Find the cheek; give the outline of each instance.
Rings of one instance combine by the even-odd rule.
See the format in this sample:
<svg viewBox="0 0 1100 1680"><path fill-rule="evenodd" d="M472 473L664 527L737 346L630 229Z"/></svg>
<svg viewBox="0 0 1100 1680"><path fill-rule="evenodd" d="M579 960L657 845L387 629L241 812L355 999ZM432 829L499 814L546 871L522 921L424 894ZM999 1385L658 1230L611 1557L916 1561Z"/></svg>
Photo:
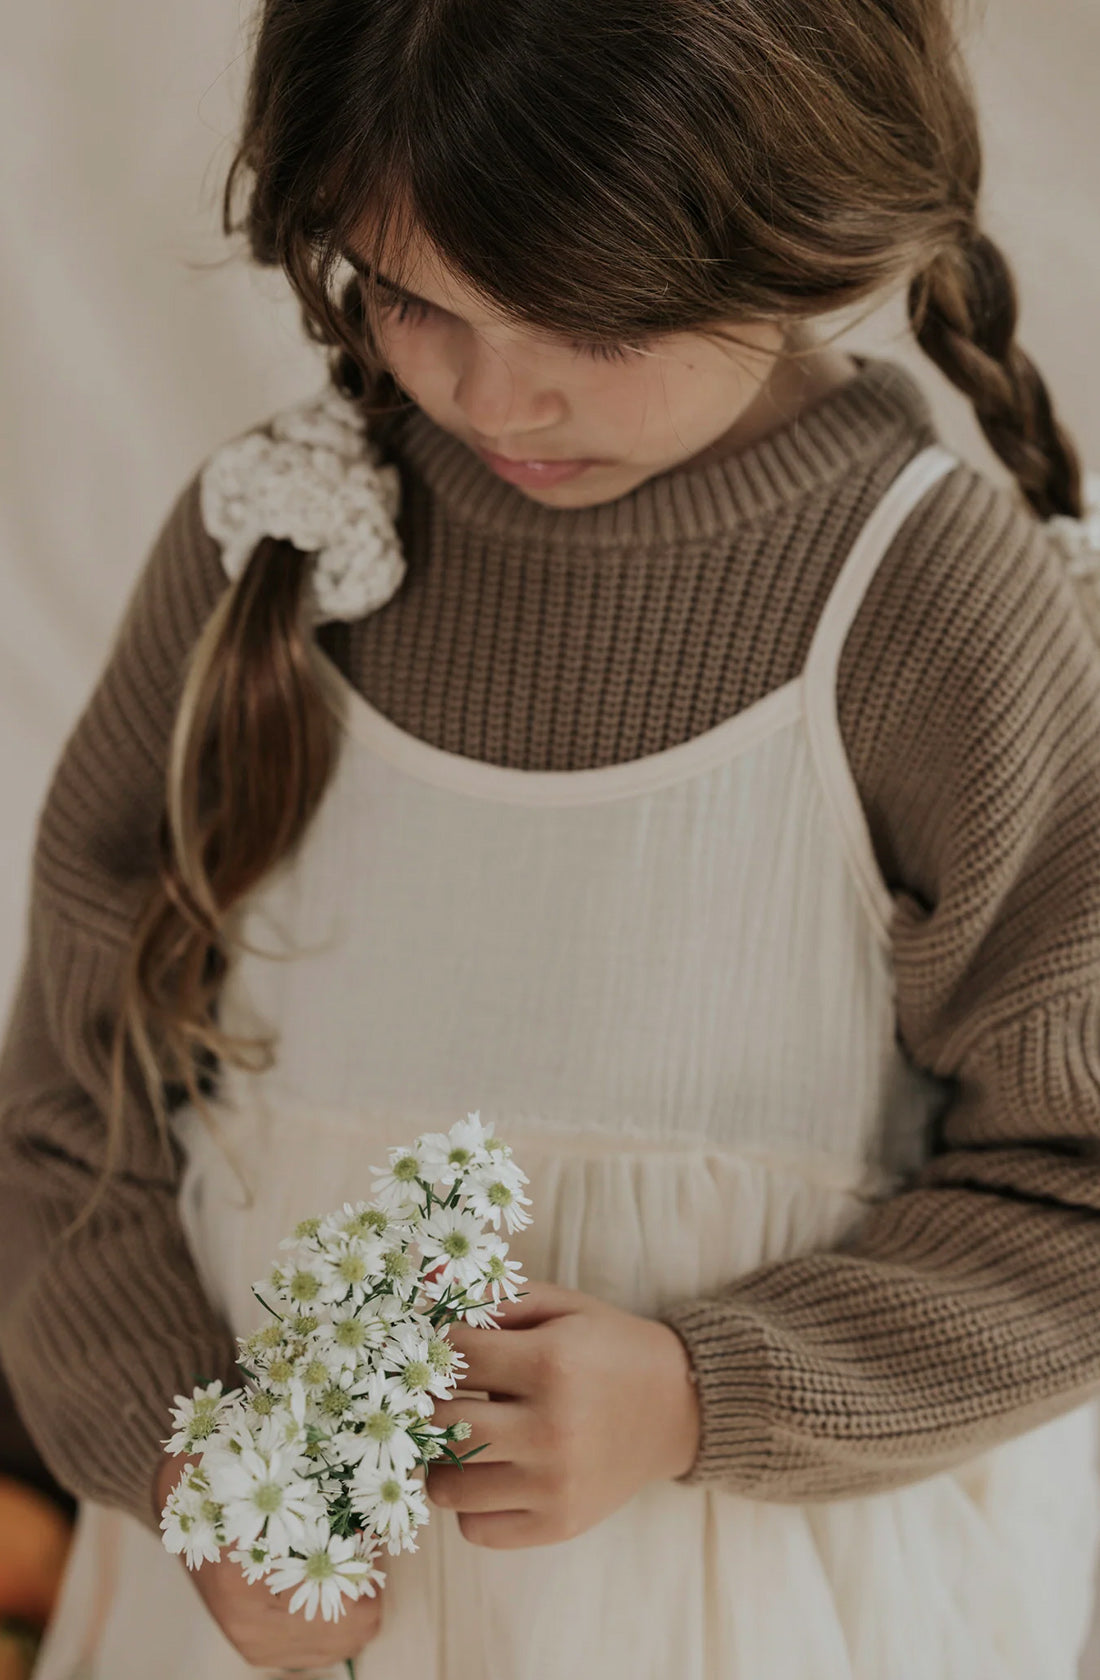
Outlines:
<svg viewBox="0 0 1100 1680"><path fill-rule="evenodd" d="M390 325L382 324L375 332L374 341L381 360L396 382L409 397L429 408L438 403L447 383L446 362L442 349L429 324L396 322Z"/></svg>
<svg viewBox="0 0 1100 1680"><path fill-rule="evenodd" d="M667 369L661 396L661 410L666 428L685 441L714 437L717 431L731 426L751 404L767 381L770 368L754 357L747 365L724 359L711 362L699 356L693 363L677 363Z"/></svg>

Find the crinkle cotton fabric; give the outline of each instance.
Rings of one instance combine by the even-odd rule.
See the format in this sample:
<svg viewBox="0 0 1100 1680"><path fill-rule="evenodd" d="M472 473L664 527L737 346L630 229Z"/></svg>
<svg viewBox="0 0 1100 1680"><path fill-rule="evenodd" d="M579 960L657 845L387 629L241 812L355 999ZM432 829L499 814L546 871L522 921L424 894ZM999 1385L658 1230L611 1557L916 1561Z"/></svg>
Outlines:
<svg viewBox="0 0 1100 1680"><path fill-rule="evenodd" d="M644 1315L722 1286L758 1266L834 1245L925 1156L943 1085L907 1061L895 1037L889 910L831 706L843 637L892 535L951 459L933 448L909 464L864 529L833 588L800 676L708 733L650 757L583 772L525 772L447 754L395 727L329 666L344 728L337 769L303 842L246 900L236 930L246 942L223 984L221 1014L227 1032L278 1031L276 1065L261 1074L227 1069L219 1105L220 1140L186 1107L173 1118L186 1158L180 1208L204 1286L239 1334L261 1320L250 1289L296 1220L366 1195L387 1148L479 1108L529 1175L533 1222L512 1244L528 1275L575 1287ZM1089 1617L1099 1529L1094 1486L1095 1408L1090 1404L950 1470L888 1494L801 1505L754 1501L722 1488L653 1483L589 1532L556 1546L497 1551L465 1542L455 1513L434 1509L417 1552L389 1560L383 1625L357 1672L444 1680L1073 1680ZM253 1673L209 1617L180 1563L128 1515L84 1504L61 1602L34 1680L245 1680Z"/></svg>

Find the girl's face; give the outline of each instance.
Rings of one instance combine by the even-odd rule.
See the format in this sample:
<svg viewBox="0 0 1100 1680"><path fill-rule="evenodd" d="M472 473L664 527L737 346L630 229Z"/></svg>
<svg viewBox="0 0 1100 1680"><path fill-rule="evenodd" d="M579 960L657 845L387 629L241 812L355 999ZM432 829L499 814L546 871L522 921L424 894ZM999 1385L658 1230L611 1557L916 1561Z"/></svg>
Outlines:
<svg viewBox="0 0 1100 1680"><path fill-rule="evenodd" d="M510 472L492 458L485 463L539 503L577 509L617 498L651 477L689 462L698 466L738 445L738 435L753 426L752 405L767 404L769 380L779 365L784 341L783 328L771 323L738 326L739 345L710 341L695 332L661 335L636 346L617 346L611 357L536 331L493 312L419 242L413 241L399 274L379 260L377 278L400 284L380 287L378 311L372 323L376 345L398 385L434 422L479 453L522 464ZM563 478L560 465L585 461L584 470ZM367 260L352 250L347 259L362 271Z"/></svg>

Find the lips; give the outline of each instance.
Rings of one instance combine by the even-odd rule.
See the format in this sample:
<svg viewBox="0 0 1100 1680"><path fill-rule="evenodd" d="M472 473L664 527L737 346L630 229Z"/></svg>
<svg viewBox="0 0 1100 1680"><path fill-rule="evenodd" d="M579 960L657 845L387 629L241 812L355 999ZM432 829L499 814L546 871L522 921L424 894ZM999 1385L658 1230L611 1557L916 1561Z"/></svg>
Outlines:
<svg viewBox="0 0 1100 1680"><path fill-rule="evenodd" d="M519 461L497 456L490 452L478 450L479 455L489 468L506 481L528 488L556 485L581 474L595 463L585 460Z"/></svg>

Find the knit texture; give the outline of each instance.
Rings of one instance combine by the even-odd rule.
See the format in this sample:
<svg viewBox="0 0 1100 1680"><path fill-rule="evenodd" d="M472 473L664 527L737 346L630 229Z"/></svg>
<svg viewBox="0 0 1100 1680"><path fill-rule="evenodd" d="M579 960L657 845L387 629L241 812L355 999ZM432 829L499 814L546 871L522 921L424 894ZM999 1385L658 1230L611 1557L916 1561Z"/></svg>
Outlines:
<svg viewBox="0 0 1100 1680"><path fill-rule="evenodd" d="M690 1480L779 1501L845 1497L914 1481L1080 1402L1100 1377L1100 658L1059 554L1017 499L960 464L916 508L880 566L845 641L837 683L840 726L883 874L896 899L892 930L898 1033L914 1060L956 1083L935 1153L915 1183L875 1205L843 1248L770 1265L662 1315L685 1341L699 1380L704 1434ZM388 605L356 624L324 626L320 643L368 701L400 727L450 752L526 769L579 770L661 751L720 723L798 674L828 591L863 522L905 462L936 437L922 390L897 364L860 357L857 376L769 436L727 459L659 475L610 504L563 512L530 501L416 409L397 437L407 578ZM121 957L151 869L170 729L187 653L226 583L191 482L172 511L135 588L100 681L62 752L37 826L24 969L0 1060L0 1355L35 1442L63 1485L155 1524L151 1493L172 1395L207 1377L233 1378L235 1343L201 1292L176 1213L179 1158L164 1159L141 1091L130 1091L125 1159L99 1212L73 1243L55 1239L86 1197L102 1159L106 1051Z"/></svg>

